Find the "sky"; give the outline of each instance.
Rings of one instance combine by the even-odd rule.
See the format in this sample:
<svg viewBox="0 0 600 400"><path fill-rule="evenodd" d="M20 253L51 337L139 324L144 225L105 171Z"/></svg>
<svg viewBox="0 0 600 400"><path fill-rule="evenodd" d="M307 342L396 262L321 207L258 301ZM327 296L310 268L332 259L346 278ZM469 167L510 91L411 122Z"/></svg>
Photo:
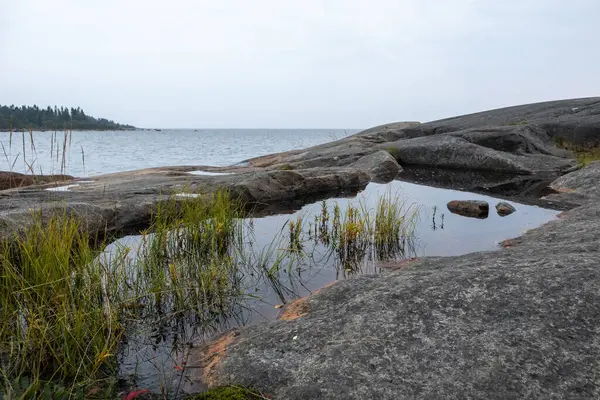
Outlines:
<svg viewBox="0 0 600 400"><path fill-rule="evenodd" d="M540 101L600 95L600 23L600 0L361 0L162 0L0 0L0 104L81 106L88 114L149 128L365 128L395 121L426 121L499 107Z"/></svg>

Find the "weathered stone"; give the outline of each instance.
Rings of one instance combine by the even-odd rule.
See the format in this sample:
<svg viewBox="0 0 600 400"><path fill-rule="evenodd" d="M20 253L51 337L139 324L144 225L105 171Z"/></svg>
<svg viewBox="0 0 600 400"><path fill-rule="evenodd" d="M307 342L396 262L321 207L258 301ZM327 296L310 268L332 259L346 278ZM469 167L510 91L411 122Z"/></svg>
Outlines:
<svg viewBox="0 0 600 400"><path fill-rule="evenodd" d="M460 215L468 217L479 218L483 219L488 217L489 211L489 205L486 201L472 200L455 200L447 203L447 207L450 212Z"/></svg>
<svg viewBox="0 0 600 400"><path fill-rule="evenodd" d="M509 203L505 202L499 202L495 207L499 216L506 216L511 214L515 212L516 208Z"/></svg>
<svg viewBox="0 0 600 400"><path fill-rule="evenodd" d="M448 134L400 140L380 145L380 148L390 151L396 158L401 165L412 165L431 166L440 168L488 170L498 172L506 172L518 174L530 174L542 172L565 171L577 164L574 160L541 153L522 155L501 151L474 143L462 137ZM511 139L512 135L508 133L503 137Z"/></svg>
<svg viewBox="0 0 600 400"><path fill-rule="evenodd" d="M402 170L395 158L386 151L377 151L377 152L364 156L349 166L368 173L372 181L379 182L388 182L396 177L398 173Z"/></svg>
<svg viewBox="0 0 600 400"><path fill-rule="evenodd" d="M24 187L36 184L41 184L55 182L62 182L72 180L74 177L67 175L30 175L18 173L10 171L0 171L0 190Z"/></svg>

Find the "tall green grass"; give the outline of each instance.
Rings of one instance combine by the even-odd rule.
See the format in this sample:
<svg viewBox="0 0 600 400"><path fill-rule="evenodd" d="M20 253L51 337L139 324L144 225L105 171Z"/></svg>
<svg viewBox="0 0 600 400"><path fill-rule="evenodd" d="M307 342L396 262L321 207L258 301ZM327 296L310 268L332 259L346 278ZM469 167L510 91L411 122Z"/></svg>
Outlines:
<svg viewBox="0 0 600 400"><path fill-rule="evenodd" d="M177 326L183 333L200 336L217 329L224 320L234 318L260 279L275 290L282 302L297 292L302 269L331 264L344 273L356 273L367 260L384 260L402 257L408 253L407 244L412 239L419 212L418 208L391 194L381 197L375 208L369 209L365 203L349 204L344 210L336 203L331 207L325 200L314 220L301 216L285 224L267 246L255 250L249 221L245 219L244 206L225 190L206 195L183 193L189 196L170 195L158 203L151 217L150 228L142 234L140 243L132 247L120 246L107 253L103 251L106 243L88 234L82 221L66 212L48 215L41 212L32 213L32 224L0 245L0 392L15 397L19 394L63 391L67 395L78 393L88 398L90 388L103 387L103 394L112 393L119 352L139 327L148 331L167 326Z"/></svg>
<svg viewBox="0 0 600 400"><path fill-rule="evenodd" d="M14 393L24 379L33 387L44 382L60 382L70 394L91 387L114 372L117 351L123 334L129 324L157 315L161 320L183 317L193 318L196 324L205 325L228 316L240 293L240 276L235 253L240 248L242 207L225 192L219 191L207 197L183 198L172 196L159 204L151 222L151 232L145 233L142 245L137 249L121 248L110 257L100 251L104 247L92 248L92 243L99 243L88 235L80 220L66 213L49 215L38 212L32 214L32 222L22 234L17 234L1 244L0 275L0 393ZM139 253L131 257L133 251Z"/></svg>
<svg viewBox="0 0 600 400"><path fill-rule="evenodd" d="M74 390L90 384L103 377L112 367L113 356L122 333L122 328L115 309L109 306L103 288L103 275L101 266L96 258L97 252L90 247L91 239L85 232L77 219L66 214L45 217L40 211L32 215L33 222L22 235L15 234L11 240L2 243L0 266L0 367L3 380L0 384L6 394L12 391L12 383L26 377L30 382L51 381L63 382Z"/></svg>

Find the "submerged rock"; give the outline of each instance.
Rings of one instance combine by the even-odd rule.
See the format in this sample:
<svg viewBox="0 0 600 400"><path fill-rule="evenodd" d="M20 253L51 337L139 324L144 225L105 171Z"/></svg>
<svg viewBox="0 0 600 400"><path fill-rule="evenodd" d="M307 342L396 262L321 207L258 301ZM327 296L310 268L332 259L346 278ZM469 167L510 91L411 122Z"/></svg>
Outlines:
<svg viewBox="0 0 600 400"><path fill-rule="evenodd" d="M486 201L472 200L454 200L447 203L447 207L450 212L463 216L467 217L478 218L483 219L488 217L489 211L489 205Z"/></svg>
<svg viewBox="0 0 600 400"><path fill-rule="evenodd" d="M515 212L516 208L510 204L506 202L499 202L495 207L499 216L506 216L511 214Z"/></svg>

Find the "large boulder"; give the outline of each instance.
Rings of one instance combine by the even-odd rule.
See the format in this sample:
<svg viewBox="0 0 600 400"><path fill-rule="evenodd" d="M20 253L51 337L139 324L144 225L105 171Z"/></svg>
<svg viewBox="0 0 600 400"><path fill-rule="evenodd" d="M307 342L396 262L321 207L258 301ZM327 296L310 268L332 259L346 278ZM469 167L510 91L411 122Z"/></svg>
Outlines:
<svg viewBox="0 0 600 400"><path fill-rule="evenodd" d="M402 169L394 157L389 152L383 151L379 151L362 157L355 162L349 165L349 167L358 169L367 173L368 173L372 181L379 182L387 182L395 178Z"/></svg>

